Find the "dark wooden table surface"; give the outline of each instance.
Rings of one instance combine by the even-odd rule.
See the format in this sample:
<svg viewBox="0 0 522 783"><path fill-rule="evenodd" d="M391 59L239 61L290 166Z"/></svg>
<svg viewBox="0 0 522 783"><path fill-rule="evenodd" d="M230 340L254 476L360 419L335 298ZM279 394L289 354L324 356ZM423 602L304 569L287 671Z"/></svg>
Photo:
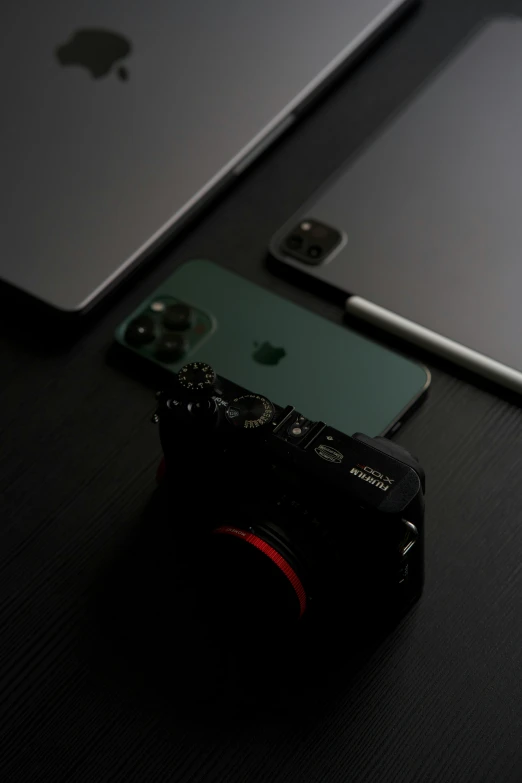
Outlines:
<svg viewBox="0 0 522 783"><path fill-rule="evenodd" d="M16 309L1 321L0 463L0 780L21 783L43 781L212 782L363 781L520 781L522 777L522 415L516 402L444 363L422 356L434 372L430 399L400 433L399 441L420 456L427 473L427 578L424 596L415 610L356 670L314 671L313 660L302 675L302 697L296 701L274 698L273 708L230 715L216 705L208 711L199 697L217 669L209 650L175 632L184 609L163 583L161 602L154 599L154 551L165 549L164 535L154 522L143 526L160 452L157 430L148 422L155 402L149 385L106 360L114 327L181 262L192 257L207 257L339 323L343 310L274 276L265 266L265 248L271 233L427 78L487 12L522 11L522 2L426 0L424 7L344 80L213 208L139 276L119 291L73 341L54 341L29 308ZM275 649L283 667L294 668L285 648Z"/></svg>

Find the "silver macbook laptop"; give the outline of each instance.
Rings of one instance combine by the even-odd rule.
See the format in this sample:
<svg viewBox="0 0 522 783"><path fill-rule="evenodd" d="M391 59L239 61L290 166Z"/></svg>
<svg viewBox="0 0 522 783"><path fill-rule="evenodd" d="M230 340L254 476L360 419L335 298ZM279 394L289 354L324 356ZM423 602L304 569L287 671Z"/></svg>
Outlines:
<svg viewBox="0 0 522 783"><path fill-rule="evenodd" d="M403 0L146 0L16 2L10 0L2 15L0 59L4 79L0 150L2 177L0 278L60 310L81 312L90 306L132 266L143 259L224 182L238 174L292 122L299 110L352 55L408 3Z"/></svg>

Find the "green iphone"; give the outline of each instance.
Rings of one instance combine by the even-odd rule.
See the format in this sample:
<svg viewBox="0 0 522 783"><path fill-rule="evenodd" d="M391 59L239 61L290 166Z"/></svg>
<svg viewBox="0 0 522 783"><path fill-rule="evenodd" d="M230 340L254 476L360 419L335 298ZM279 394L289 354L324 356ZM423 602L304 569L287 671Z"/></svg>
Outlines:
<svg viewBox="0 0 522 783"><path fill-rule="evenodd" d="M368 435L391 434L426 392L430 381L429 371L421 365L407 359L344 327L336 325L208 261L194 260L183 265L117 328L115 338L120 345L168 371L177 372L186 362L200 360L211 364L217 373L250 390L266 396L281 406L291 404L308 418L325 421L348 435L360 430Z"/></svg>

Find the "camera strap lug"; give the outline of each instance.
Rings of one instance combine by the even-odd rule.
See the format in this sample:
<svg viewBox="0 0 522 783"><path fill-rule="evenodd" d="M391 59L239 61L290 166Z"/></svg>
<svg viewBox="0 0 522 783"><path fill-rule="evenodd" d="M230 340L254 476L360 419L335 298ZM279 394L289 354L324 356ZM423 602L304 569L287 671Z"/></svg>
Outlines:
<svg viewBox="0 0 522 783"><path fill-rule="evenodd" d="M401 558L405 557L415 544L418 537L418 531L415 525L407 520L403 519L402 521L406 529L405 536L401 542L399 550L399 554Z"/></svg>

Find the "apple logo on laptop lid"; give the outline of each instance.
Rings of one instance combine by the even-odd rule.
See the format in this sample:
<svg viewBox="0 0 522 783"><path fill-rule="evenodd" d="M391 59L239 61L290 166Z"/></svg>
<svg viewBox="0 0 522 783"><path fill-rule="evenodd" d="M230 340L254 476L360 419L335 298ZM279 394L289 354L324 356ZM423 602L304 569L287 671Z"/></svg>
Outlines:
<svg viewBox="0 0 522 783"><path fill-rule="evenodd" d="M56 57L62 66L76 65L86 68L94 79L98 79L108 75L115 64L128 57L132 49L130 41L119 33L97 28L86 28L75 31L67 42L58 46L55 51ZM129 78L128 69L121 63L116 71L119 78L124 81Z"/></svg>

